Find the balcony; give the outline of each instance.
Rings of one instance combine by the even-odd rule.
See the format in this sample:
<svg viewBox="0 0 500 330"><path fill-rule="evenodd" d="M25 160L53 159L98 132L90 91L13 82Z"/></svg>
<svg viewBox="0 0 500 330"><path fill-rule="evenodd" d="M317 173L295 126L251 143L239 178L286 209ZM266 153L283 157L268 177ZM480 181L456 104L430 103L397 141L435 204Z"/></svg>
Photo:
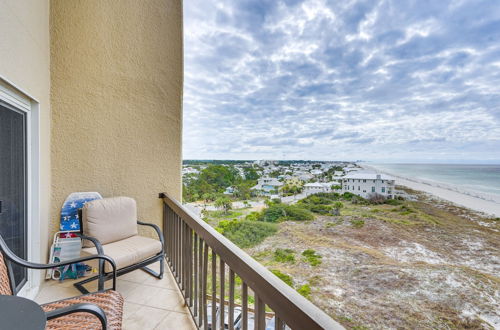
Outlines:
<svg viewBox="0 0 500 330"><path fill-rule="evenodd" d="M174 278L170 272L166 270L164 278L160 280L153 277L140 270L139 270L120 276L117 281L117 289L125 299L123 321L123 329L139 329L143 330L152 329L196 329L188 310L183 302L183 298L178 289ZM47 282L41 289L35 300L40 303L44 303L80 295L82 294L72 285L78 280L67 280L61 283L54 281ZM89 291L97 291L97 283L93 281L93 286L88 284ZM150 267L156 270L157 264Z"/></svg>
<svg viewBox="0 0 500 330"><path fill-rule="evenodd" d="M117 289L125 298L124 317L124 329L241 329L245 330L284 329L343 329L343 327L279 279L264 267L198 217L185 208L176 200L163 193L159 195L163 202L163 229L165 238L168 270L163 280L156 279L139 270L129 273L118 278ZM72 286L73 282L67 280L61 284L54 282L45 285L41 290L36 300L41 303L78 295L78 291Z"/></svg>

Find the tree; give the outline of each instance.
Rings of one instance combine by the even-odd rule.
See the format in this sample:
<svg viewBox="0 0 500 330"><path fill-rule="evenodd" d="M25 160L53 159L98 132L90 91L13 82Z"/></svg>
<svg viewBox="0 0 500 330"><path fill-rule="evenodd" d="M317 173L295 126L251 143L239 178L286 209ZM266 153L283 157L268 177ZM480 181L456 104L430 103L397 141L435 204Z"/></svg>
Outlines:
<svg viewBox="0 0 500 330"><path fill-rule="evenodd" d="M333 209L334 215L339 216L340 214L340 209L344 207L343 203L338 201L333 204Z"/></svg>
<svg viewBox="0 0 500 330"><path fill-rule="evenodd" d="M204 203L204 209L206 209L207 204L211 201L213 201L213 194L208 193L204 193L202 196L202 199Z"/></svg>
<svg viewBox="0 0 500 330"><path fill-rule="evenodd" d="M185 176L186 180L184 180L183 189L183 197L185 202L189 202L193 201L207 193L212 194L222 193L227 187L236 185L240 183L242 179L237 170L233 166L215 165L210 165L201 171L198 177L191 175Z"/></svg>
<svg viewBox="0 0 500 330"><path fill-rule="evenodd" d="M303 189L304 188L300 185L289 184L285 184L281 189L282 192L284 196L288 196L301 193Z"/></svg>
<svg viewBox="0 0 500 330"><path fill-rule="evenodd" d="M221 165L210 165L201 172L199 177L197 181L201 183L205 183L216 192L222 192L228 187L238 182L241 178L235 168ZM202 191L205 192L212 192L210 191Z"/></svg>
<svg viewBox="0 0 500 330"><path fill-rule="evenodd" d="M232 200L227 197L221 197L216 199L214 205L218 208L222 208L224 212L224 214L228 214L227 213L231 208L232 210Z"/></svg>
<svg viewBox="0 0 500 330"><path fill-rule="evenodd" d="M281 172L278 170L274 170L276 171L271 171L273 172L269 173L269 177L276 178L281 175Z"/></svg>
<svg viewBox="0 0 500 330"><path fill-rule="evenodd" d="M236 186L234 194L237 197L241 199L247 199L251 198L252 191L251 188L257 183L253 180L245 180Z"/></svg>
<svg viewBox="0 0 500 330"><path fill-rule="evenodd" d="M259 175L256 170L252 167L246 167L243 169L244 175L246 180L257 180L259 179Z"/></svg>

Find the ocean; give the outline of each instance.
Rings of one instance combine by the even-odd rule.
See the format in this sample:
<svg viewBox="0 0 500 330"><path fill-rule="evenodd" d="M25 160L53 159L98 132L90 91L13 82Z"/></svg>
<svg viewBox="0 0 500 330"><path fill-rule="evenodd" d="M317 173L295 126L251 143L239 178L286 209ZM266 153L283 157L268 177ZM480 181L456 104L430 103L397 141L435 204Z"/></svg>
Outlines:
<svg viewBox="0 0 500 330"><path fill-rule="evenodd" d="M363 163L363 164L393 175L402 177L443 184L459 188L461 190L496 195L500 196L500 165L478 165L456 164L391 164Z"/></svg>

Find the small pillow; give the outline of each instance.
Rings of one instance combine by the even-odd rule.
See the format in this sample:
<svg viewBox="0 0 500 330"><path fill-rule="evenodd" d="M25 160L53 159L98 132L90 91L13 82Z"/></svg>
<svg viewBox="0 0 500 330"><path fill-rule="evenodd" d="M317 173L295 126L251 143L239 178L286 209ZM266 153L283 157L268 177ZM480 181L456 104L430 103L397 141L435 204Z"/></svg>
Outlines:
<svg viewBox="0 0 500 330"><path fill-rule="evenodd" d="M97 238L102 245L121 240L138 234L137 227L137 208L135 199L127 197L113 197L87 202L82 209L83 234L87 236ZM84 239L84 247L94 247L93 243Z"/></svg>

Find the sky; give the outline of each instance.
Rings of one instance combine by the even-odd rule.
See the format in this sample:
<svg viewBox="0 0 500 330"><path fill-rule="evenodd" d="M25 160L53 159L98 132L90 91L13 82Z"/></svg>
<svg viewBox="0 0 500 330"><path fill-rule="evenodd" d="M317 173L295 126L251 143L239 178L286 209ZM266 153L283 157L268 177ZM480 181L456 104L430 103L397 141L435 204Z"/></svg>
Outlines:
<svg viewBox="0 0 500 330"><path fill-rule="evenodd" d="M368 1L348 0L190 0L184 2L184 58L183 159L293 159L316 160L365 160L379 162L500 162L500 1L372 0Z"/></svg>

